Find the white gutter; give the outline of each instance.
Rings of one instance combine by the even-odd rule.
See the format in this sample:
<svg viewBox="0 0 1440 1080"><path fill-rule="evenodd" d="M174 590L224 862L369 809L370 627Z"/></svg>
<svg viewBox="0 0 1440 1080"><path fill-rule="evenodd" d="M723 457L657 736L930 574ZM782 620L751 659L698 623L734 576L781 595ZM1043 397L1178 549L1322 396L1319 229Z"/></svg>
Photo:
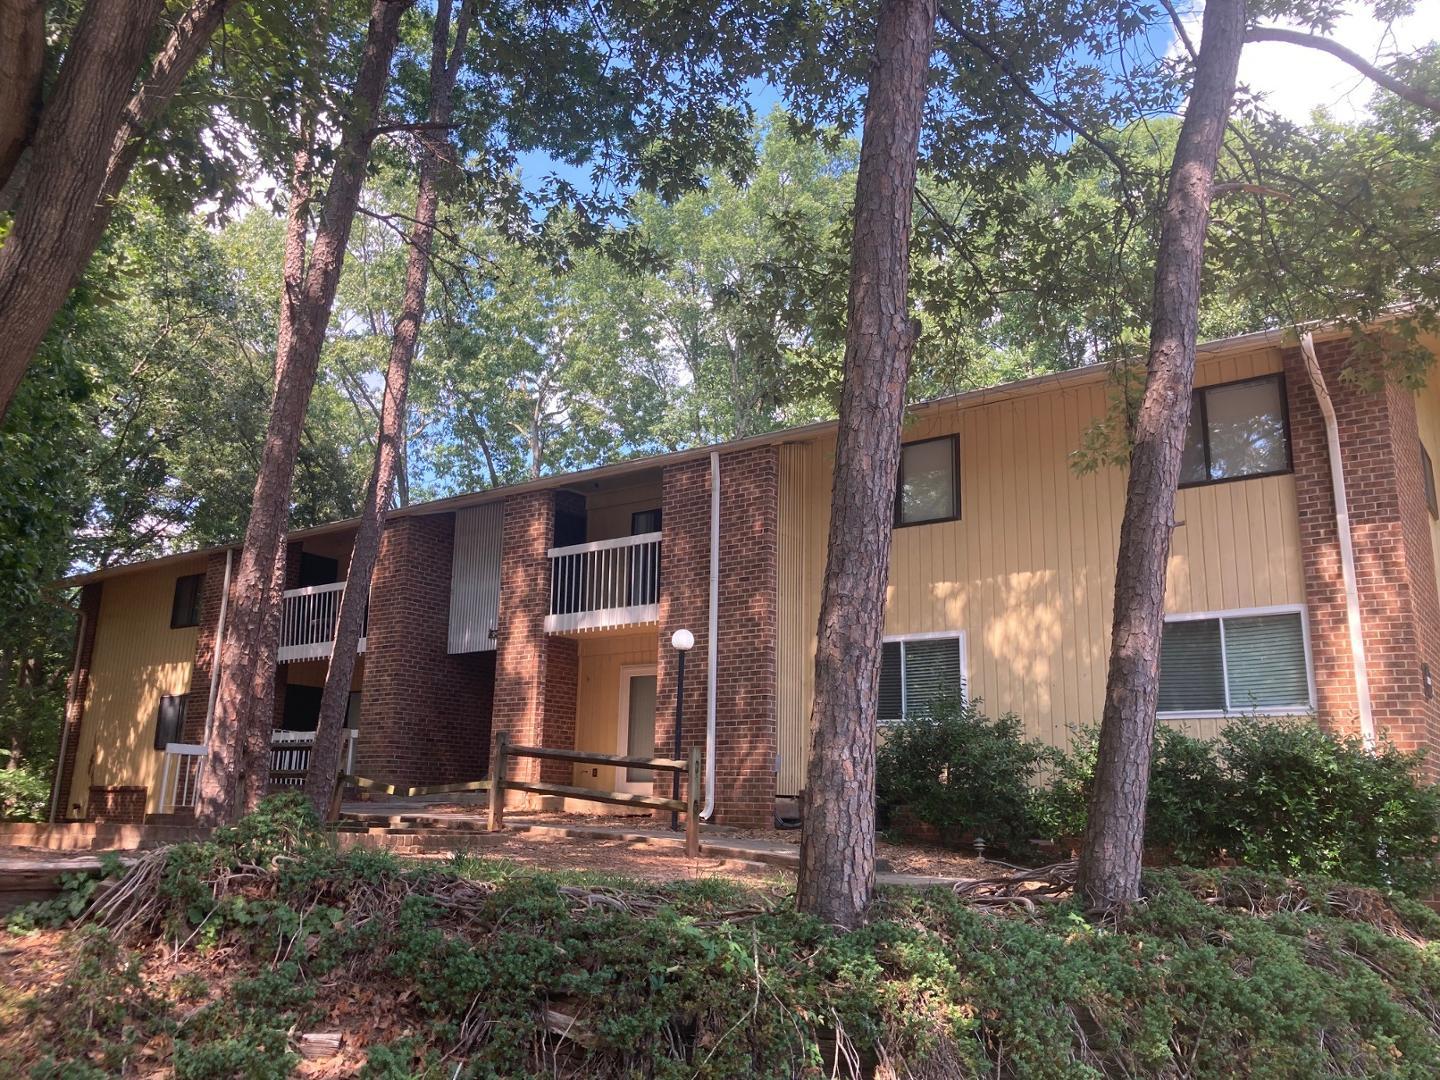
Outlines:
<svg viewBox="0 0 1440 1080"><path fill-rule="evenodd" d="M50 808L48 819L49 823L55 823L68 739L69 717L69 709L74 703L79 691L78 678L87 625L87 614L82 608L79 612L79 623L77 633L75 652L70 681L70 692L67 696L66 708L63 720Z"/></svg>
<svg viewBox="0 0 1440 1080"><path fill-rule="evenodd" d="M1325 422L1346 602L1347 623L1358 702L1360 732L1365 745L1372 750L1377 744L1365 655L1356 570L1337 419L1315 351L1312 334L1308 331L1301 335L1300 344L1310 380Z"/></svg>
<svg viewBox="0 0 1440 1080"><path fill-rule="evenodd" d="M225 631L232 566L233 549L227 548L220 609L218 618L215 642L212 651L210 684L205 717L204 732L201 744L208 746L213 724L213 716L216 702L222 649Z"/></svg>
<svg viewBox="0 0 1440 1080"><path fill-rule="evenodd" d="M710 455L711 491L709 582L707 652L707 696L705 782L705 804L700 816L704 820L710 820L715 810L717 679L719 567L720 547L720 460L718 452L712 451Z"/></svg>

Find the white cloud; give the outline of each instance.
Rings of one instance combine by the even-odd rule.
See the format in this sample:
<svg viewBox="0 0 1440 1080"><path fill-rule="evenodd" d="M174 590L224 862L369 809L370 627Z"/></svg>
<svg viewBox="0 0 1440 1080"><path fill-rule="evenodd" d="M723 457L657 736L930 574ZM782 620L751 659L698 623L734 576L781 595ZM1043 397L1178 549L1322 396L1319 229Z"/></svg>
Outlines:
<svg viewBox="0 0 1440 1080"><path fill-rule="evenodd" d="M1239 73L1239 83L1264 101L1266 108L1297 122L1307 122L1313 110L1323 108L1338 121L1356 121L1365 116L1376 87L1343 61L1316 50L1284 43L1256 42L1245 45ZM1417 0L1414 13L1386 27L1363 4L1355 3L1327 36L1369 60L1383 63L1398 53L1409 52L1440 37L1440 0ZM1200 10L1185 19L1192 41L1199 43Z"/></svg>

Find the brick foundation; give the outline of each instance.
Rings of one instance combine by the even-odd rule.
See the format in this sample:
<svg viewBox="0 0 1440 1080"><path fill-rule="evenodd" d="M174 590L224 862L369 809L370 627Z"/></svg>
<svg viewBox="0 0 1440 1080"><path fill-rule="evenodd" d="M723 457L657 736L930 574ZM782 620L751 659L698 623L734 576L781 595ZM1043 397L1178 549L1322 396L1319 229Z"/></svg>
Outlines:
<svg viewBox="0 0 1440 1080"><path fill-rule="evenodd" d="M1378 733L1405 750L1430 749L1430 777L1440 777L1440 701L1424 696L1422 663L1440 678L1440 617L1413 394L1392 384L1368 391L1340 378L1350 350L1348 340L1317 342L1316 350L1337 415L1356 562L1371 701ZM1298 347L1284 352L1301 547L1319 720L1329 729L1346 734L1358 734L1358 704L1350 645L1325 426Z"/></svg>
<svg viewBox="0 0 1440 1080"><path fill-rule="evenodd" d="M372 583L360 731L356 748L356 772L373 779L404 784L449 783L479 779L487 772L494 679L494 656L487 653L448 654L448 619L454 531L453 513L396 518L386 524Z"/></svg>
<svg viewBox="0 0 1440 1080"><path fill-rule="evenodd" d="M743 827L768 827L773 823L776 757L778 451L769 446L721 456L720 556L717 673L716 822ZM703 745L705 737L709 575L710 465L706 459L668 467L664 472L656 746L673 746L678 662L669 640L674 631L684 626L693 632L697 643L687 658L682 746ZM669 796L669 775L656 780Z"/></svg>
<svg viewBox="0 0 1440 1080"><path fill-rule="evenodd" d="M87 821L99 824L144 824L148 788L141 786L91 786L89 790L89 805Z"/></svg>
<svg viewBox="0 0 1440 1080"><path fill-rule="evenodd" d="M574 747L578 680L578 643L573 639L545 634L544 623L550 607L550 564L548 553L553 544L556 510L584 512L583 497L567 491L544 491L517 494L505 500L502 525L501 588L497 638L494 727L516 743L562 748ZM518 758L508 769L509 778L571 784L574 770L569 763Z"/></svg>
<svg viewBox="0 0 1440 1080"><path fill-rule="evenodd" d="M63 722L64 755L54 782L58 790L55 794L56 821L81 816L72 806L71 789L89 685L90 673L102 592L102 582L83 585L80 594L76 632L74 668L68 692Z"/></svg>

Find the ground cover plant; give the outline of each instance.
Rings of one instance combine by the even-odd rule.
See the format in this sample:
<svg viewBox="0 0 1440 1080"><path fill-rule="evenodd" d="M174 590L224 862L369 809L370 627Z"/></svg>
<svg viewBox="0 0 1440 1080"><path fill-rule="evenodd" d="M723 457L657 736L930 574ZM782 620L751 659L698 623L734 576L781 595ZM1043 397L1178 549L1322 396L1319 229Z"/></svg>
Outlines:
<svg viewBox="0 0 1440 1080"><path fill-rule="evenodd" d="M375 1078L550 1075L687 1077L908 1075L919 1077L1435 1076L1440 1067L1440 920L1422 906L1359 887L1230 871L1167 871L1147 878L1148 901L1127 921L1094 923L1065 898L1066 867L1036 877L1051 885L1019 898L945 890L884 892L865 928L845 934L797 913L787 897L708 879L660 886L584 874L546 875L476 856L419 866L367 849L338 852L294 796L270 800L260 812L210 842L154 852L94 898L84 918L63 931L25 930L46 918L20 920L4 947L23 958L27 943L54 955L55 976L0 999L0 1074L80 1078L166 1072L181 1078L358 1075ZM296 1054L305 1032L341 1032L342 1054L327 1065Z"/></svg>

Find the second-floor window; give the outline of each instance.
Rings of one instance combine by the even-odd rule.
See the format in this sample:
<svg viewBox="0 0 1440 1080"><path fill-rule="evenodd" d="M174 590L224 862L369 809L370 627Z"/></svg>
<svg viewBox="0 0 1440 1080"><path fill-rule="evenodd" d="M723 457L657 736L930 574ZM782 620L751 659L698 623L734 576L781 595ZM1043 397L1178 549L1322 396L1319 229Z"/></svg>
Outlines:
<svg viewBox="0 0 1440 1080"><path fill-rule="evenodd" d="M171 628L182 628L198 626L200 621L200 603L204 574L182 576L176 580L172 603L172 608L170 624Z"/></svg>
<svg viewBox="0 0 1440 1080"><path fill-rule="evenodd" d="M883 642L878 720L883 723L928 713L938 705L959 701L964 693L964 662L963 635L955 632L891 638Z"/></svg>
<svg viewBox="0 0 1440 1080"><path fill-rule="evenodd" d="M960 501L958 466L958 439L954 434L910 443L902 446L895 509L895 525L905 525L954 520L960 517Z"/></svg>
<svg viewBox="0 0 1440 1080"><path fill-rule="evenodd" d="M1279 374L1195 389L1182 459L1180 485L1186 486L1290 472L1291 461L1283 376Z"/></svg>

